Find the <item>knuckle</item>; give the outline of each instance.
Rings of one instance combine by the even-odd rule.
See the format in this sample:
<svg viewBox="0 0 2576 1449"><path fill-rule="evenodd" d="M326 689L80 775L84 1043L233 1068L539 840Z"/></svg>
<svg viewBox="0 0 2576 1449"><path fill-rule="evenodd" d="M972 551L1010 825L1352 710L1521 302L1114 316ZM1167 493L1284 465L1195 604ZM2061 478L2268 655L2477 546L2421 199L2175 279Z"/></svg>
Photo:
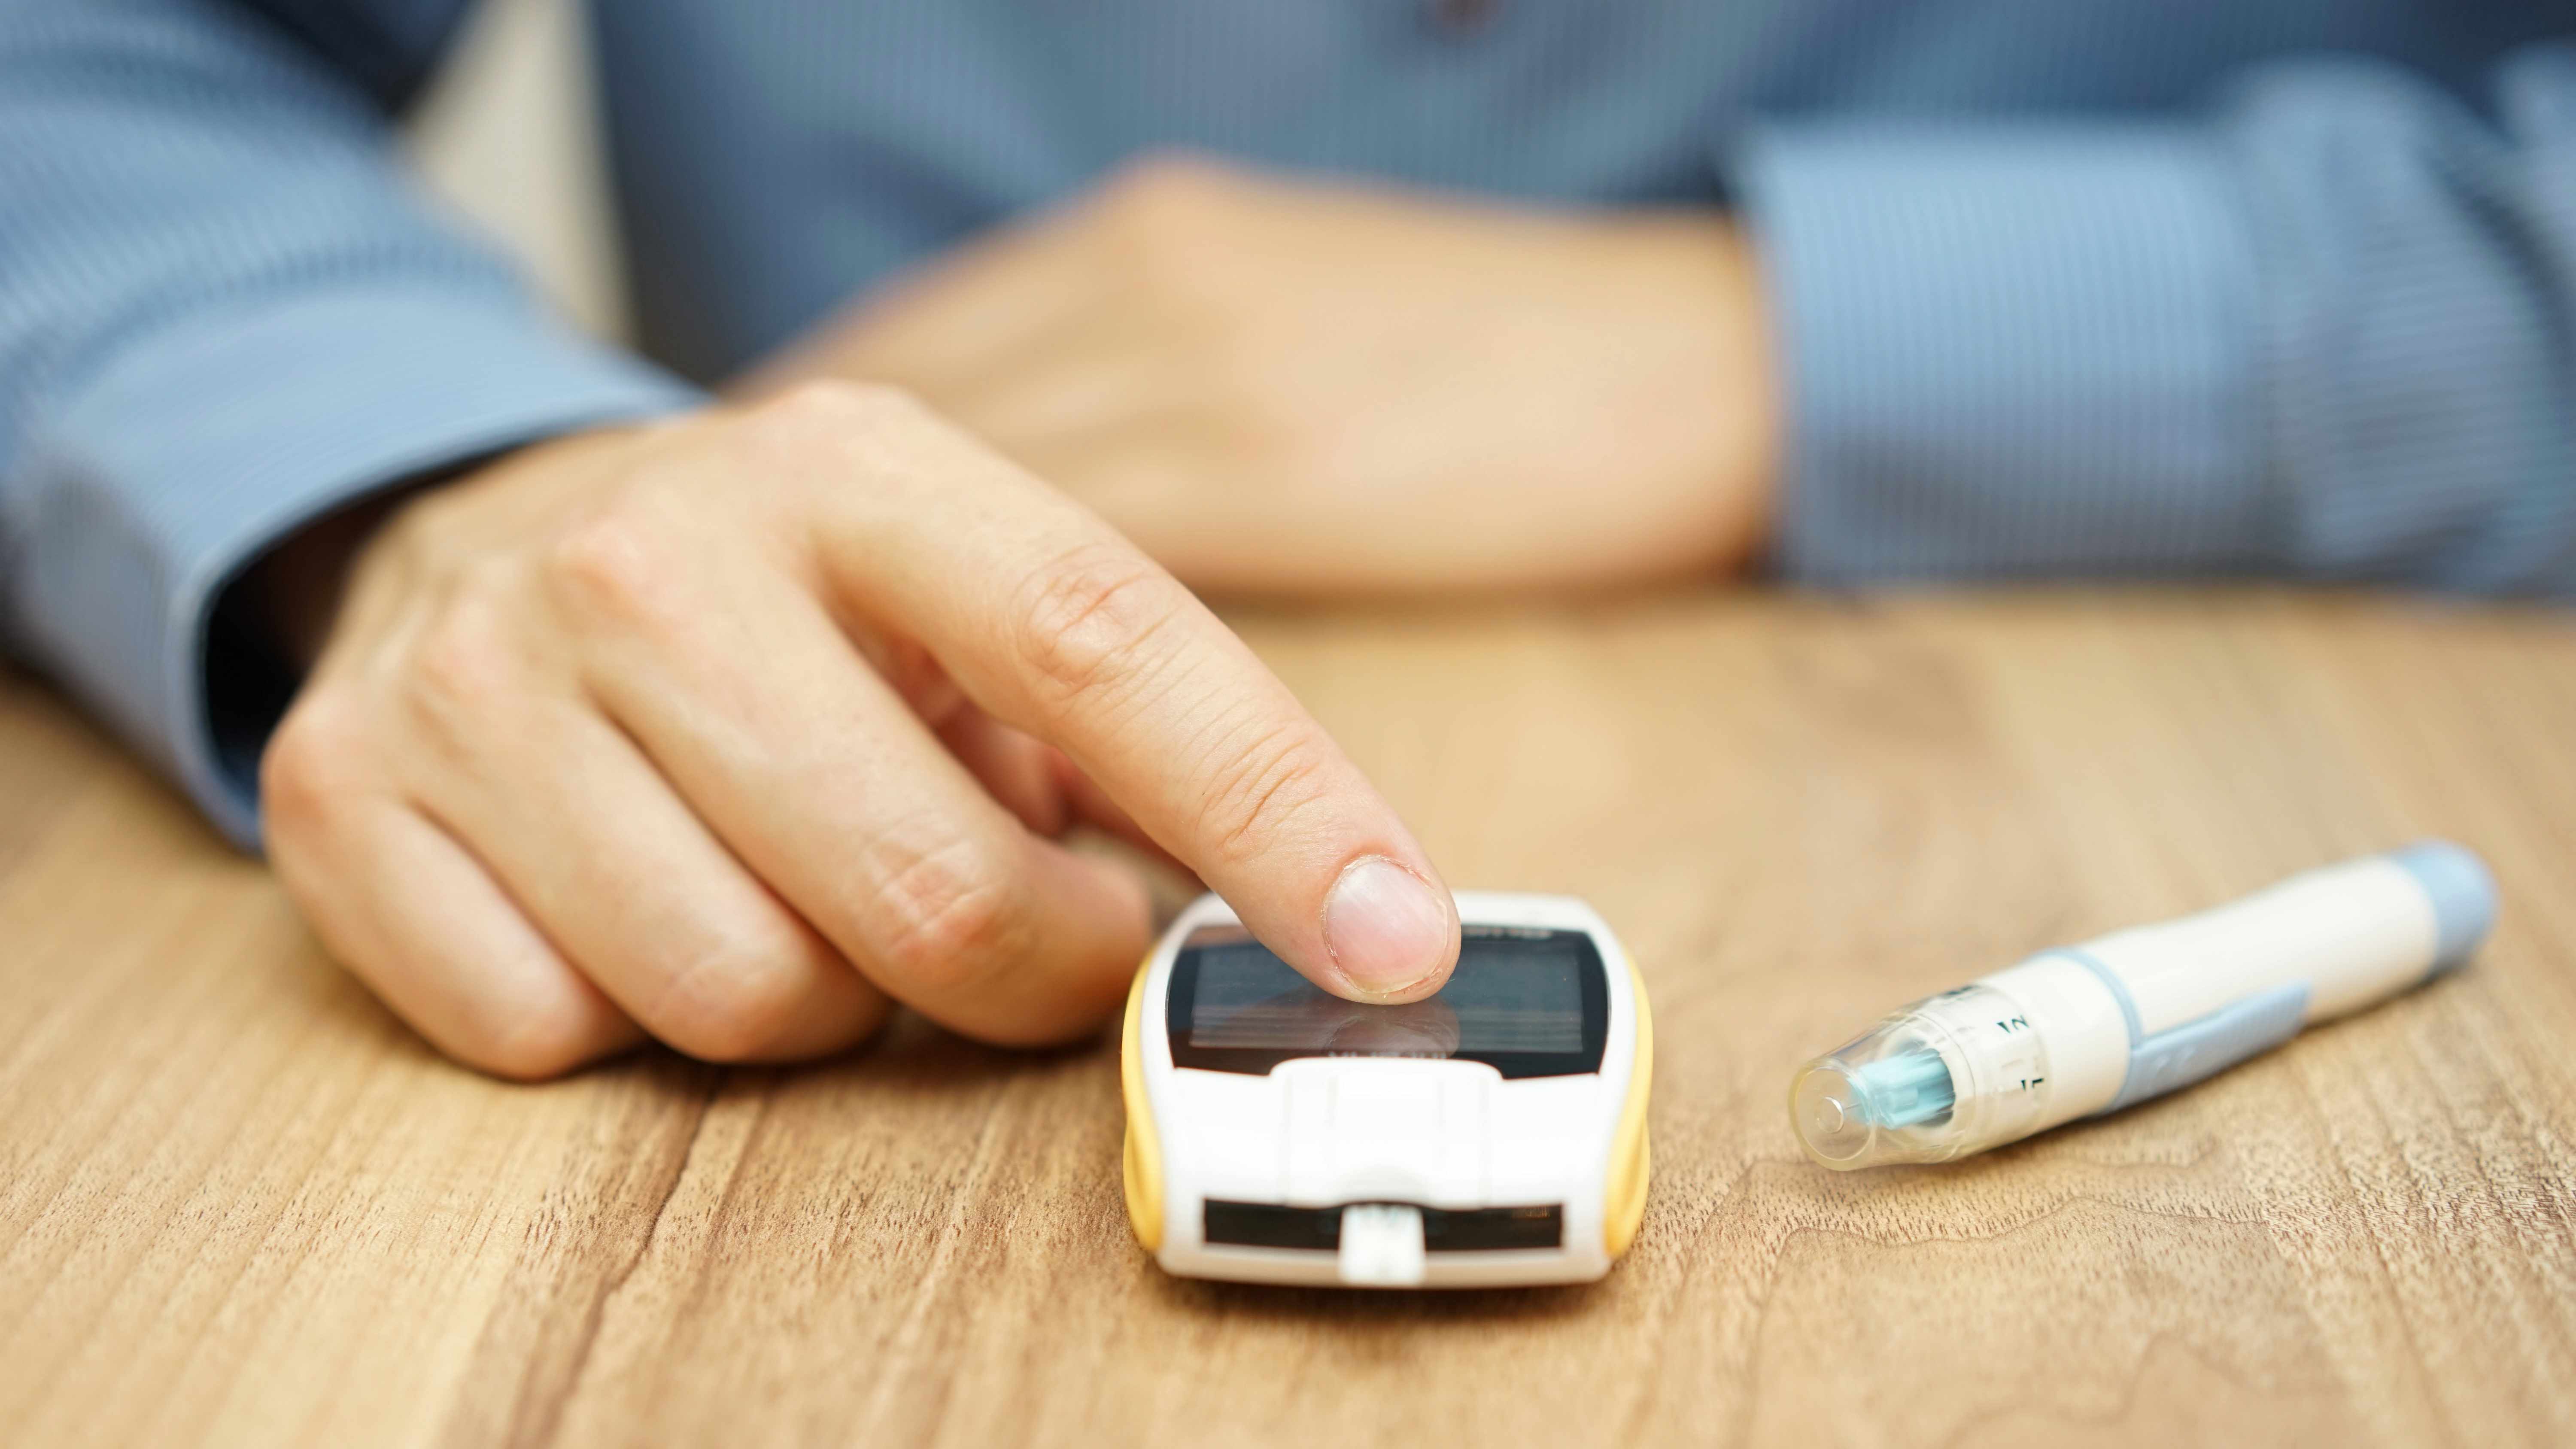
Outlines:
<svg viewBox="0 0 2576 1449"><path fill-rule="evenodd" d="M1008 968L1026 954L1030 919L1019 880L993 865L988 855L969 842L963 841L917 857L885 876L869 904L869 938L882 965L905 983L930 994L945 995L972 988Z"/></svg>
<svg viewBox="0 0 2576 1449"><path fill-rule="evenodd" d="M507 607L485 587L469 584L427 624L414 646L404 678L411 704L430 720L446 724L489 716L502 709L517 689L518 677Z"/></svg>
<svg viewBox="0 0 2576 1449"><path fill-rule="evenodd" d="M803 381L775 397L751 405L722 440L722 461L742 485L776 506L757 515L775 520L806 517L817 500L831 497L857 480L881 482L916 465L922 446L937 447L944 426L929 407L900 387L838 378Z"/></svg>
<svg viewBox="0 0 2576 1449"><path fill-rule="evenodd" d="M1298 820L1324 800L1331 763L1311 732L1290 723L1239 732L1211 750L1207 788L1202 791L1197 834L1226 862L1240 864L1256 858L1298 829Z"/></svg>
<svg viewBox="0 0 2576 1449"><path fill-rule="evenodd" d="M756 434L792 440L808 438L816 434L841 435L853 429L879 428L896 420L919 416L926 409L909 391L889 384L843 378L806 379L753 406L746 415L746 423Z"/></svg>
<svg viewBox="0 0 2576 1449"><path fill-rule="evenodd" d="M808 998L810 955L784 933L750 932L711 946L677 972L646 1020L656 1036L689 1055L715 1062L740 1062L763 1056L792 1030Z"/></svg>
<svg viewBox="0 0 2576 1449"><path fill-rule="evenodd" d="M302 695L277 727L261 756L259 779L263 810L271 829L291 832L314 828L359 787L360 765L368 746L363 708L355 698L336 689L318 688Z"/></svg>
<svg viewBox="0 0 2576 1449"><path fill-rule="evenodd" d="M681 553L670 540L671 530L659 501L641 485L630 489L613 504L566 526L545 548L544 567L548 585L573 618L593 624L652 631L677 619Z"/></svg>
<svg viewBox="0 0 2576 1449"><path fill-rule="evenodd" d="M1153 671L1155 638L1191 604L1190 596L1176 581L1144 557L1122 547L1094 543L1077 548L1033 575L1009 616L1015 637L1008 641L1011 654L1049 697L1040 699L1041 708L1059 709L1071 700L1114 692Z"/></svg>

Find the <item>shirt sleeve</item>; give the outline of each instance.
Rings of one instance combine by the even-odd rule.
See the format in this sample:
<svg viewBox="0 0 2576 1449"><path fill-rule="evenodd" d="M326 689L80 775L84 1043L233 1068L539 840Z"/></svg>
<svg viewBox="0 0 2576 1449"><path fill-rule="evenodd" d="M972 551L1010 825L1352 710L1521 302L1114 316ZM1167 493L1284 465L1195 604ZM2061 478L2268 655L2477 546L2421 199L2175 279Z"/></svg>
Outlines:
<svg viewBox="0 0 2576 1449"><path fill-rule="evenodd" d="M255 839L254 751L217 749L207 711L206 656L209 611L226 581L298 524L409 476L558 431L690 405L696 395L676 380L570 334L542 312L498 259L445 227L407 187L391 153L385 113L426 69L461 6L429 0L350 4L284 0L260 10L213 0L0 0L0 615L0 641L60 680L192 795L237 842Z"/></svg>
<svg viewBox="0 0 2576 1449"><path fill-rule="evenodd" d="M1909 120L1762 124L1739 138L1728 158L1766 267L1790 399L1776 562L1786 576L1830 584L1991 576L2262 574L2499 594L2576 595L2576 98L2576 50L2551 46L2515 57L2484 114L2391 68L2355 60L2303 62L2256 74L2205 117L2167 122L1935 124Z"/></svg>

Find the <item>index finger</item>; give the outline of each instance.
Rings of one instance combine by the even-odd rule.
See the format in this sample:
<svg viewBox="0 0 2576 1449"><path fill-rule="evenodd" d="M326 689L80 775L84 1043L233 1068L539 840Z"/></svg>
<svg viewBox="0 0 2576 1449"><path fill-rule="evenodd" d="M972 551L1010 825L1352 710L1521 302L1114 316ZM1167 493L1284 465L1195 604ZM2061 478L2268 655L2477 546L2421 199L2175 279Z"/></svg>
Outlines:
<svg viewBox="0 0 2576 1449"><path fill-rule="evenodd" d="M913 634L985 712L1060 747L1159 843L1227 899L1249 930L1298 970L1335 993L1366 1001L1414 1000L1438 990L1458 955L1455 902L1410 830L1288 690L1193 594L1095 515L896 392L819 384L768 410L777 466L823 473L811 481L828 496L817 551L832 595L873 623Z"/></svg>

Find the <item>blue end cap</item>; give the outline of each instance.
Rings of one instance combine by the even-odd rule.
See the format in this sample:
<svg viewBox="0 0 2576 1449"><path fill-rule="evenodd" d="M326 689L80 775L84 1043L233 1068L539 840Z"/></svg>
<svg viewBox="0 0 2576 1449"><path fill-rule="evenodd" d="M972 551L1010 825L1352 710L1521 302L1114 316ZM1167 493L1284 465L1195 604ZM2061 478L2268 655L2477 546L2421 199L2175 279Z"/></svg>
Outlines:
<svg viewBox="0 0 2576 1449"><path fill-rule="evenodd" d="M2451 842L2429 839L2389 853L2388 858L2408 870L2419 881L2433 905L2437 923L2437 956L2430 975L2439 975L2461 966L2490 932L2497 912L2497 890L2488 868L2472 851Z"/></svg>

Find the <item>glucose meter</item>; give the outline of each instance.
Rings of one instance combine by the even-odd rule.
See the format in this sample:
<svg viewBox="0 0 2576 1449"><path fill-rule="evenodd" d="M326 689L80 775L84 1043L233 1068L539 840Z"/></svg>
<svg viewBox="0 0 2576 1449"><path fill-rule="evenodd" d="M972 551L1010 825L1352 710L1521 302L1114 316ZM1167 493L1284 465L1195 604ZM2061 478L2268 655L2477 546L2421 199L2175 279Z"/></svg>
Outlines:
<svg viewBox="0 0 2576 1449"><path fill-rule="evenodd" d="M1126 1201L1137 1240L1172 1274L1243 1281L1381 1286L1492 1286L1597 1280L1628 1247L1641 1220L1650 1170L1645 1118L1652 1047L1646 995L1622 947L1592 908L1570 897L1459 892L1462 948L1453 976L1429 999L1393 1007L1352 1003L1318 988L1253 938L1219 897L1205 896L1181 914L1139 972L1128 1003L1122 1042Z"/></svg>

